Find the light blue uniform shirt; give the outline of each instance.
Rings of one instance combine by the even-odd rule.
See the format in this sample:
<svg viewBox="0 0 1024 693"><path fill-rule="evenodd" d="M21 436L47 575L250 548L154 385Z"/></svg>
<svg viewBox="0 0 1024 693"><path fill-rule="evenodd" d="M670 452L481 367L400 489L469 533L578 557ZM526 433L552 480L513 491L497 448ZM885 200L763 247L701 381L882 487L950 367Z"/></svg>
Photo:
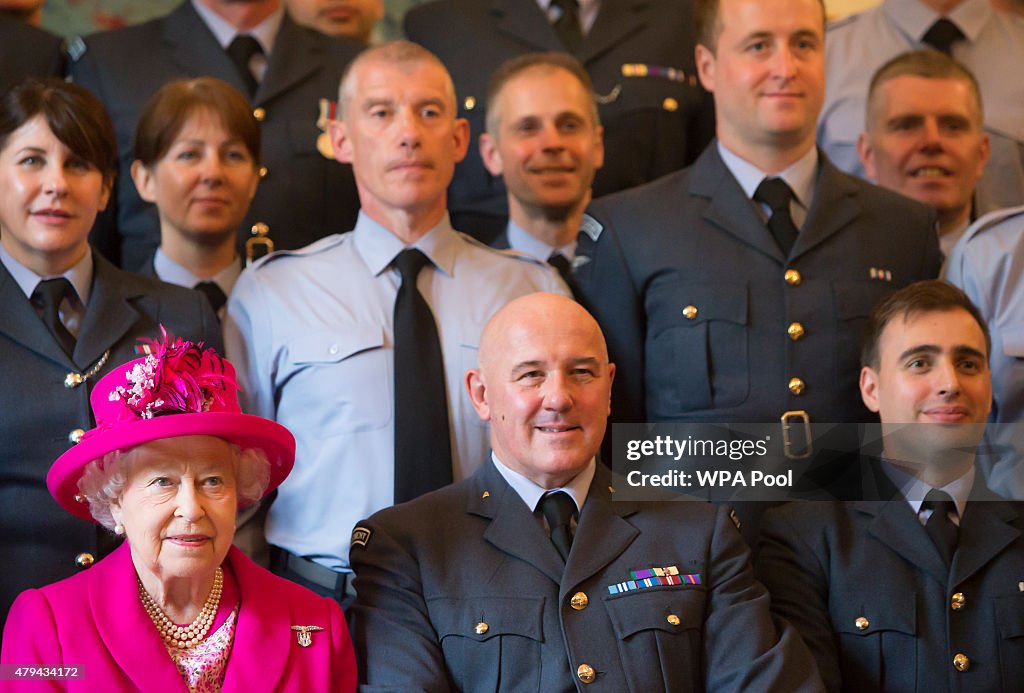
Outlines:
<svg viewBox="0 0 1024 693"><path fill-rule="evenodd" d="M350 533L356 522L393 503L393 309L401 279L391 263L404 247L401 240L361 212L354 232L331 236L303 249L276 253L244 271L230 296L224 328L227 353L238 371L244 410L273 419L288 427L297 439L296 465L269 511L266 529L267 541L298 555L317 557L318 562L337 570L347 570ZM454 481L469 476L488 458L488 429L476 414L462 380L467 369L476 367L480 335L487 320L511 299L540 290L570 295L555 271L540 262L492 249L452 230L447 217L414 244L432 261L418 278L418 288L435 315L444 359L452 439Z"/></svg>
<svg viewBox="0 0 1024 693"><path fill-rule="evenodd" d="M983 176L976 189L976 203L979 214L1024 203L1024 80L1017 76L1024 62L1024 19L994 11L989 0L965 0L946 15L965 35L965 39L954 44L952 55L972 71L980 85L986 127L991 143L991 155ZM859 134L865 130L865 112L868 89L873 73L886 62L901 53L926 47L920 39L940 16L918 0L884 0L881 5L836 22L829 26L825 43L826 93L818 127L818 143L840 169L864 178L866 174L857 154L856 145Z"/></svg>
<svg viewBox="0 0 1024 693"><path fill-rule="evenodd" d="M991 366L993 393L993 407L985 437L986 447L978 454L977 463L985 473L989 487L1002 495L1024 501L1024 206L992 213L978 220L968 229L953 250L946 265L946 279L964 290L987 320L992 340Z"/></svg>

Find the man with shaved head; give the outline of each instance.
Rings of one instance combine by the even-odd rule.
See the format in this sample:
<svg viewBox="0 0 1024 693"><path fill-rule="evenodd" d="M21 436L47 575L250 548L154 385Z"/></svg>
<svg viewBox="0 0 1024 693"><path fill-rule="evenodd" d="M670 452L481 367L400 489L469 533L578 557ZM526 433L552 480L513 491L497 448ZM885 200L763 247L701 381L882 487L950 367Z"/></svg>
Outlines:
<svg viewBox="0 0 1024 693"><path fill-rule="evenodd" d="M594 460L605 431L614 372L599 325L581 306L562 296L537 292L510 302L489 321L481 338L479 366L466 372L465 385L480 420L490 423L491 457L473 477L377 514L354 527L351 554L358 596L352 617L362 684L374 690L423 690L596 691L814 691L822 688L810 656L791 627L770 617L766 590L750 575L749 553L726 510L698 502L613 502L613 474Z"/></svg>

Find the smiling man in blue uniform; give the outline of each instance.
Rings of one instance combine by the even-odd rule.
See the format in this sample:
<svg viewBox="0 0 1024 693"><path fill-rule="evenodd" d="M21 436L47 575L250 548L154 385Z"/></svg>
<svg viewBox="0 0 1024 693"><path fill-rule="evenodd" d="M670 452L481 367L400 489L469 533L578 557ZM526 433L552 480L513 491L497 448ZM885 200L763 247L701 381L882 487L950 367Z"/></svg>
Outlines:
<svg viewBox="0 0 1024 693"><path fill-rule="evenodd" d="M809 654L791 627L770 617L766 589L752 577L748 550L725 509L698 502L615 502L612 473L594 460L605 431L614 374L599 327L583 308L565 297L539 293L512 301L489 322L481 339L480 364L465 375L466 386L480 419L490 423L491 457L473 477L359 522L352 535L352 557L358 595L353 614L361 682L374 690L477 691L727 691L816 691L822 688Z"/></svg>
<svg viewBox="0 0 1024 693"><path fill-rule="evenodd" d="M772 611L795 625L814 654L829 691L1016 691L1024 677L1024 642L1020 637L1024 613L1024 505L991 494L975 469L975 453L991 405L992 381L987 361L990 348L989 335L981 315L961 290L937 280L912 284L879 304L870 321L860 384L863 401L881 416L882 460L865 461L860 497L851 501L793 503L767 511L763 521L757 572L772 593Z"/></svg>

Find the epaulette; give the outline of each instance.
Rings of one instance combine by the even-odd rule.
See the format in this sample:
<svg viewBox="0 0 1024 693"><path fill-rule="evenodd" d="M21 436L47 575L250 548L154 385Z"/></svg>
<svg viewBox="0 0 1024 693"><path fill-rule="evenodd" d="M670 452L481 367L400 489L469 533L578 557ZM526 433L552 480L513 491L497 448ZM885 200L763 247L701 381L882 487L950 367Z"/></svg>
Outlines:
<svg viewBox="0 0 1024 693"><path fill-rule="evenodd" d="M529 255L513 249L498 249L488 245L469 235L463 232L456 232L468 243L474 246L485 250L493 254L500 256L519 260L543 267L547 267L547 263Z"/></svg>
<svg viewBox="0 0 1024 693"><path fill-rule="evenodd" d="M248 269L257 270L272 262L291 257L302 257L314 255L336 247L344 243L351 232L339 234L333 234L318 240L301 248L277 250L255 261Z"/></svg>
<svg viewBox="0 0 1024 693"><path fill-rule="evenodd" d="M985 215L975 221L965 232L964 237L961 241L965 243L971 239L980 235L986 231L997 227L1007 221L1015 218L1024 215L1024 205L1020 206L996 210Z"/></svg>
<svg viewBox="0 0 1024 693"><path fill-rule="evenodd" d="M854 23L860 18L862 13L858 12L837 19L828 21L826 28L826 33L839 29Z"/></svg>

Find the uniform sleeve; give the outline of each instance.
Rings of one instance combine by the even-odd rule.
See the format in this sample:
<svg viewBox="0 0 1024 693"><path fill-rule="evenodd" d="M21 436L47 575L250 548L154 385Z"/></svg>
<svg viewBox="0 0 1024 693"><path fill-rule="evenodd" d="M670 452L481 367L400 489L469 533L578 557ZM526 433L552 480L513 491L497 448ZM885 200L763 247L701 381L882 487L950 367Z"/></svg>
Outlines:
<svg viewBox="0 0 1024 693"><path fill-rule="evenodd" d="M276 420L274 369L270 359L273 346L272 326L262 287L254 275L255 269L251 268L243 271L229 297L223 328L226 355L235 367L240 389L239 397L244 412Z"/></svg>
<svg viewBox="0 0 1024 693"><path fill-rule="evenodd" d="M338 603L328 598L327 603L330 616L332 646L331 686L330 691L340 693L349 693L357 690L357 671L354 651L349 631L342 611Z"/></svg>
<svg viewBox="0 0 1024 693"><path fill-rule="evenodd" d="M772 612L792 624L800 634L816 660L820 675L828 691L839 691L841 687L841 676L838 655L828 608L828 575L812 547L807 544L802 534L787 517L772 508L763 515L759 539L759 547L756 571L758 577L770 591Z"/></svg>
<svg viewBox="0 0 1024 693"><path fill-rule="evenodd" d="M2 648L0 652L0 663L19 666L59 666L64 663L61 649L56 635L57 631L51 606L39 590L29 590L22 593L15 601L8 615L3 634ZM0 691L62 691L61 682L56 680L27 682L0 680Z"/></svg>
<svg viewBox="0 0 1024 693"><path fill-rule="evenodd" d="M358 664L361 691L383 692L387 691L444 693L452 689L440 644L430 620L423 594L417 561L405 548L379 527L364 520L356 527L370 532L365 545L353 544L349 558L356 575L355 586L357 597L352 612L352 629Z"/></svg>
<svg viewBox="0 0 1024 693"><path fill-rule="evenodd" d="M708 563L710 583L708 589L710 600L704 628L706 685L707 691L774 691L792 693L799 691L816 692L824 689L813 659L794 628L771 613L769 595L764 586L755 579L750 564L750 552L724 508L719 508L716 517L716 527Z"/></svg>
<svg viewBox="0 0 1024 693"><path fill-rule="evenodd" d="M577 257L589 260L579 266L573 276L577 299L596 319L607 341L610 358L616 365L616 377L613 384L612 409L609 423L646 421L644 381L644 349L646 338L644 299L635 287L617 231L602 207L592 213L603 229L595 241L586 233L580 234Z"/></svg>

